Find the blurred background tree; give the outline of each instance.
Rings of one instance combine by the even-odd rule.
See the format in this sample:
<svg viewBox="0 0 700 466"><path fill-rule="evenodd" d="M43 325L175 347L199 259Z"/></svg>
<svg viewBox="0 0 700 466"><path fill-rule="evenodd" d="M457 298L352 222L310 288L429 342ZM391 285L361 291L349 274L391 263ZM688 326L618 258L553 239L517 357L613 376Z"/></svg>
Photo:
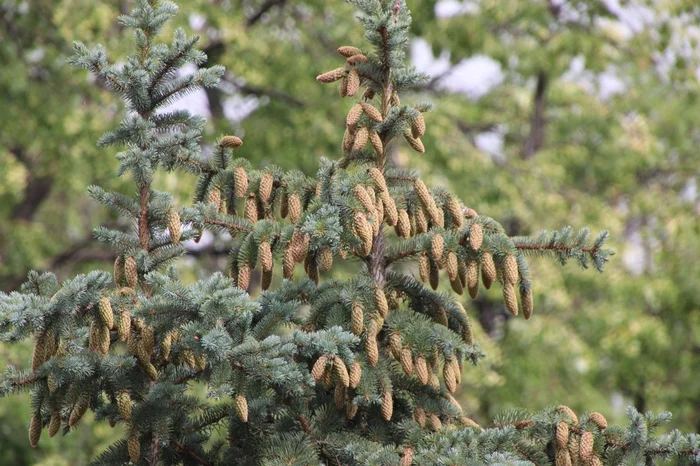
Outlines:
<svg viewBox="0 0 700 466"><path fill-rule="evenodd" d="M396 149L391 157L448 186L471 207L503 220L509 234L531 234L536 228L569 224L609 230L618 254L605 275L583 274L534 260L536 313L528 324L509 318L501 300L480 298L468 312L479 313L479 338L488 355L480 367L466 369L460 400L474 419L485 423L503 409L525 405L534 410L558 402L580 411L598 410L614 422L620 422L629 403L641 410L672 410L672 427L700 432L700 199L699 195L700 85L700 9L691 1L542 0L523 2L512 0L408 0L414 15L412 53L413 64L433 77L421 92L436 105L427 118L431 129L424 142L431 156L425 163ZM100 223L118 222L85 196L85 185L97 183L113 190L129 189L113 176L117 160L96 150L96 138L121 119L115 101L65 64L73 39L103 43L116 54L130 45L131 37L113 25L114 14L130 10L129 1L45 0L0 2L0 204L0 290L16 289L30 269L61 271L64 277L95 265L110 269L112 260L85 234ZM315 75L334 66L334 46L362 33L347 4L320 0L182 0L179 21L197 31L211 62L228 68L219 90L189 96L183 106L209 117L210 138L231 132L246 137L246 154L254 165L271 163L312 173L321 155L338 155L347 105L315 82ZM115 434L108 431L56 439L29 455L24 420L29 418L29 403L1 399L0 408L1 464L83 464ZM193 278L226 268L226 238L206 237L190 250L206 268L197 270L185 260L182 273ZM0 346L0 371L8 362L21 365L31 357L30 348ZM170 174L158 180L162 188L187 196L196 180Z"/></svg>

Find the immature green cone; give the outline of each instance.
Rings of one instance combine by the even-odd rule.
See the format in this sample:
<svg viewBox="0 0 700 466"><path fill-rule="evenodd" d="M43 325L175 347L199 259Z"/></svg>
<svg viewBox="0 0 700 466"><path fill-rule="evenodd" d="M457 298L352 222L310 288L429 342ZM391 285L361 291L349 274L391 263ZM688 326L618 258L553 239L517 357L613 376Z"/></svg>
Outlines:
<svg viewBox="0 0 700 466"><path fill-rule="evenodd" d="M121 307L121 311L119 315L118 324L117 328L120 341L125 342L128 338L130 334L131 318L129 309L125 307Z"/></svg>
<svg viewBox="0 0 700 466"><path fill-rule="evenodd" d="M421 355L418 355L414 362L414 366L417 376L419 380L423 385L427 385L430 380L430 375L425 358Z"/></svg>
<svg viewBox="0 0 700 466"><path fill-rule="evenodd" d="M367 127L361 127L356 131L352 147L352 151L356 152L362 150L366 145L369 139L369 131Z"/></svg>
<svg viewBox="0 0 700 466"><path fill-rule="evenodd" d="M425 148L420 138L418 137L414 137L408 129L404 133L404 137L412 148L419 153L423 154L425 152Z"/></svg>
<svg viewBox="0 0 700 466"><path fill-rule="evenodd" d="M345 77L346 71L344 67L340 67L317 76L316 79L318 82L325 83L331 83L339 80Z"/></svg>
<svg viewBox="0 0 700 466"><path fill-rule="evenodd" d="M382 122L383 120L382 116L379 110L371 104L363 101L360 105L365 114L372 120L376 122Z"/></svg>
<svg viewBox="0 0 700 466"><path fill-rule="evenodd" d="M76 402L71 411L69 419L69 427L73 427L81 420L89 405L89 400L90 400L88 395L82 394Z"/></svg>
<svg viewBox="0 0 700 466"><path fill-rule="evenodd" d="M120 254L115 258L113 275L114 281L116 286L121 286L125 283L124 268L125 265L124 256Z"/></svg>
<svg viewBox="0 0 700 466"><path fill-rule="evenodd" d="M517 299L514 286L510 283L504 283L503 286L503 294L506 307L509 312L514 316L518 316L518 308Z"/></svg>
<svg viewBox="0 0 700 466"><path fill-rule="evenodd" d="M155 333L153 327L148 325L144 325L141 331L141 341L145 352L148 356L145 358L150 360L150 356L155 346Z"/></svg>
<svg viewBox="0 0 700 466"><path fill-rule="evenodd" d="M382 395L381 412L383 419L387 421L390 421L393 414L393 397L391 389L388 388L384 390Z"/></svg>
<svg viewBox="0 0 700 466"><path fill-rule="evenodd" d="M398 237L406 239L410 237L410 220L407 211L401 208L398 212L398 217L396 225L396 232Z"/></svg>
<svg viewBox="0 0 700 466"><path fill-rule="evenodd" d="M380 192L384 192L388 191L385 178L381 171L374 167L367 169L370 176L373 180L377 188Z"/></svg>
<svg viewBox="0 0 700 466"><path fill-rule="evenodd" d="M422 113L420 113L411 120L411 133L414 138L418 138L422 137L425 133L426 127L424 117Z"/></svg>
<svg viewBox="0 0 700 466"><path fill-rule="evenodd" d="M240 268L238 273L237 282L237 286L246 291L249 287L251 276L251 271L250 266L245 262Z"/></svg>
<svg viewBox="0 0 700 466"><path fill-rule="evenodd" d="M140 442L137 436L133 433L128 437L127 447L130 460L134 463L138 463L140 458L141 450Z"/></svg>
<svg viewBox="0 0 700 466"><path fill-rule="evenodd" d="M580 456L584 463L587 463L591 458L593 454L594 438L593 433L589 431L585 431L581 437L580 444Z"/></svg>
<svg viewBox="0 0 700 466"><path fill-rule="evenodd" d="M599 429L603 430L607 428L608 424L606 418L601 414L597 412L594 412L590 414L589 419L592 423L596 425Z"/></svg>
<svg viewBox="0 0 700 466"><path fill-rule="evenodd" d="M565 421L560 421L556 427L555 437L557 443L557 447L561 449L566 449L569 439L569 428Z"/></svg>
<svg viewBox="0 0 700 466"><path fill-rule="evenodd" d="M488 290L491 286L497 275L496 270L495 264L492 256L489 252L485 251L482 256L482 266L481 270L482 280L484 287Z"/></svg>
<svg viewBox="0 0 700 466"><path fill-rule="evenodd" d="M472 299L476 299L478 292L478 286L479 266L477 260L470 260L466 263L467 281L467 285L470 296Z"/></svg>
<svg viewBox="0 0 700 466"><path fill-rule="evenodd" d="M166 219L167 225L171 240L174 243L179 243L182 235L181 222L179 214L175 209L169 208L166 214Z"/></svg>
<svg viewBox="0 0 700 466"><path fill-rule="evenodd" d="M341 383L336 383L334 391L334 401L337 408L340 409L344 408L345 404L345 390L346 392L345 386Z"/></svg>
<svg viewBox="0 0 700 466"><path fill-rule="evenodd" d="M350 382L349 375L347 368L343 360L339 357L335 357L333 361L333 367L334 373L338 381L345 387L349 387Z"/></svg>
<svg viewBox="0 0 700 466"><path fill-rule="evenodd" d="M362 373L362 369L360 363L356 360L351 364L349 372L349 388L356 388L361 380Z"/></svg>
<svg viewBox="0 0 700 466"><path fill-rule="evenodd" d="M475 251L479 250L483 243L483 230L480 224L475 223L470 226L469 233L469 240L471 248Z"/></svg>
<svg viewBox="0 0 700 466"><path fill-rule="evenodd" d="M359 304L360 303L355 302L352 309L351 314L351 330L354 334L359 336L362 334L364 327L364 323L363 321L364 317L362 309Z"/></svg>
<svg viewBox="0 0 700 466"><path fill-rule="evenodd" d="M203 354L196 354L195 357L195 369L199 372L203 371L206 369L207 359L205 355Z"/></svg>
<svg viewBox="0 0 700 466"><path fill-rule="evenodd" d="M124 271L127 284L130 288L136 288L138 281L138 274L136 261L133 256L130 256L125 259Z"/></svg>
<svg viewBox="0 0 700 466"><path fill-rule="evenodd" d="M313 366L311 373L313 379L317 382L319 382L323 376L326 368L326 364L329 358L325 355L321 355L316 361Z"/></svg>
<svg viewBox="0 0 700 466"><path fill-rule="evenodd" d="M421 280L425 283L429 281L430 275L430 260L428 257L426 252L423 252L419 258L419 273Z"/></svg>
<svg viewBox="0 0 700 466"><path fill-rule="evenodd" d="M533 310L533 299L531 287L525 290L521 289L521 304L524 318L527 320L531 317Z"/></svg>
<svg viewBox="0 0 700 466"><path fill-rule="evenodd" d="M358 73L353 67L347 75L347 96L351 97L356 94L360 87L360 79Z"/></svg>
<svg viewBox="0 0 700 466"><path fill-rule="evenodd" d="M517 262L514 256L509 254L505 257L504 264L504 281L509 284L514 285L518 282L518 271Z"/></svg>
<svg viewBox="0 0 700 466"><path fill-rule="evenodd" d="M244 208L244 218L251 223L255 223L258 219L258 211L256 198L254 193L251 191L245 201Z"/></svg>
<svg viewBox="0 0 700 466"><path fill-rule="evenodd" d="M355 104L351 108L346 117L346 124L349 129L354 129L361 117L363 112L362 106L359 104Z"/></svg>
<svg viewBox="0 0 700 466"><path fill-rule="evenodd" d="M39 441L41 435L42 425L41 417L38 415L34 415L31 419L29 431L29 438L31 447L35 448Z"/></svg>
<svg viewBox="0 0 700 466"><path fill-rule="evenodd" d="M61 420L59 411L57 410L53 412L48 429L48 434L50 438L54 437L60 428L61 424Z"/></svg>
<svg viewBox="0 0 700 466"><path fill-rule="evenodd" d="M440 262L442 259L444 251L444 239L440 233L434 233L431 239L431 251L432 257L435 262Z"/></svg>
<svg viewBox="0 0 700 466"><path fill-rule="evenodd" d="M412 355L411 351L407 346L401 350L399 359L403 370L406 375L410 377L413 373L414 367Z"/></svg>
<svg viewBox="0 0 700 466"><path fill-rule="evenodd" d="M189 349L185 349L180 355L180 358L182 362L192 369L194 369L196 365L196 362L195 357L193 351Z"/></svg>
<svg viewBox="0 0 700 466"><path fill-rule="evenodd" d="M243 198L248 189L248 177L246 171L244 167L239 165L235 168L234 172L235 194L237 198Z"/></svg>
<svg viewBox="0 0 700 466"><path fill-rule="evenodd" d="M126 421L130 421L132 409L130 396L127 390L121 390L116 398L117 404L118 409L121 417Z"/></svg>
<svg viewBox="0 0 700 466"><path fill-rule="evenodd" d="M109 329L114 328L114 315L110 300L104 296L100 298L98 305L98 310L100 318L103 324Z"/></svg>
<svg viewBox="0 0 700 466"><path fill-rule="evenodd" d="M243 142L239 137L231 135L227 135L222 138L219 144L221 147L228 148L237 148L241 146L242 146Z"/></svg>
<svg viewBox="0 0 700 466"><path fill-rule="evenodd" d="M369 132L369 139L370 143L375 151L379 155L383 155L384 151L383 143L378 133L372 128Z"/></svg>
<svg viewBox="0 0 700 466"><path fill-rule="evenodd" d="M362 53L362 51L358 48L351 46L342 46L337 49L338 53L343 56L347 58L349 58L355 55L363 54Z"/></svg>

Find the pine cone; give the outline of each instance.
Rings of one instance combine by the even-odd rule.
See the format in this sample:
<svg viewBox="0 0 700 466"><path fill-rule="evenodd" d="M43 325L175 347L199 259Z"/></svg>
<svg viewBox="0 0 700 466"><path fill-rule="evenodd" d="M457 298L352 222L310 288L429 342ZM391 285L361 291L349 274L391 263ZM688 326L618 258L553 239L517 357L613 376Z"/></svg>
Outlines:
<svg viewBox="0 0 700 466"><path fill-rule="evenodd" d="M431 247L432 259L436 262L440 262L442 259L444 251L444 240L441 234L436 232L431 239Z"/></svg>
<svg viewBox="0 0 700 466"><path fill-rule="evenodd" d="M383 155L384 151L383 143L378 133L372 128L369 132L369 140L373 148L378 155Z"/></svg>
<svg viewBox="0 0 700 466"><path fill-rule="evenodd" d="M509 284L514 285L518 282L518 269L517 262L514 256L509 254L505 257L504 264L504 281Z"/></svg>
<svg viewBox="0 0 700 466"><path fill-rule="evenodd" d="M382 396L381 413L384 420L390 421L393 414L393 397L391 389L385 389Z"/></svg>
<svg viewBox="0 0 700 466"><path fill-rule="evenodd" d="M565 421L560 421L556 427L556 431L555 438L556 436L557 447L565 450L567 446L569 439L569 428Z"/></svg>
<svg viewBox="0 0 700 466"><path fill-rule="evenodd" d="M463 408L462 408L460 403L449 393L444 393L443 395L447 400L460 414L463 412Z"/></svg>
<svg viewBox="0 0 700 466"><path fill-rule="evenodd" d="M118 393L116 400L119 412L121 416L124 420L128 422L131 418L131 413L132 409L130 396L127 390L123 390Z"/></svg>
<svg viewBox="0 0 700 466"><path fill-rule="evenodd" d="M387 191L381 191L380 195L384 208L384 212L387 222L391 226L396 226L398 219L398 211L394 200Z"/></svg>
<svg viewBox="0 0 700 466"><path fill-rule="evenodd" d="M259 193L260 199L263 204L267 204L271 196L274 182L274 178L272 173L266 172L262 177L260 182L259 189Z"/></svg>
<svg viewBox="0 0 700 466"><path fill-rule="evenodd" d="M569 407L565 405L561 405L557 406L556 411L566 415L570 418L572 426L573 425L578 425L578 418L574 411Z"/></svg>
<svg viewBox="0 0 700 466"><path fill-rule="evenodd" d="M378 109L369 103L364 102L360 104L365 114L372 120L376 122L382 122L383 120L382 116Z"/></svg>
<svg viewBox="0 0 700 466"><path fill-rule="evenodd" d="M244 167L239 165L235 168L234 175L235 189L235 193L237 198L243 198L248 189L248 177L246 171Z"/></svg>
<svg viewBox="0 0 700 466"><path fill-rule="evenodd" d="M337 383L335 387L334 394L334 401L337 408L340 409L344 408L345 404L345 386L341 383Z"/></svg>
<svg viewBox="0 0 700 466"><path fill-rule="evenodd" d="M401 350L400 355L400 362L403 370L406 375L410 377L413 373L414 367L411 350L407 346Z"/></svg>
<svg viewBox="0 0 700 466"><path fill-rule="evenodd" d="M161 355L164 361L168 361L170 356L172 341L172 333L168 332L163 338L161 345Z"/></svg>
<svg viewBox="0 0 700 466"><path fill-rule="evenodd" d="M251 269L248 263L244 263L240 268L238 273L237 282L237 286L245 291L249 288L251 276Z"/></svg>
<svg viewBox="0 0 700 466"><path fill-rule="evenodd" d="M375 334L370 334L368 331L366 342L366 348L367 359L370 366L375 366L379 360L378 346Z"/></svg>
<svg viewBox="0 0 700 466"><path fill-rule="evenodd" d="M356 360L351 364L349 372L349 388L356 388L361 380L362 373L362 369L360 363Z"/></svg>
<svg viewBox="0 0 700 466"><path fill-rule="evenodd" d="M359 211L355 213L353 226L357 236L363 241L361 254L366 257L371 251L373 238L371 226L363 213Z"/></svg>
<svg viewBox="0 0 700 466"><path fill-rule="evenodd" d="M35 448L39 441L41 435L42 425L41 417L38 415L34 415L31 419L29 431L29 438L31 447Z"/></svg>
<svg viewBox="0 0 700 466"><path fill-rule="evenodd" d="M346 405L346 415L347 419L352 420L356 415L358 410L358 406L351 400L349 400Z"/></svg>
<svg viewBox="0 0 700 466"><path fill-rule="evenodd" d="M403 453L401 461L400 466L411 466L413 463L414 449L410 446L404 446L403 449Z"/></svg>
<svg viewBox="0 0 700 466"><path fill-rule="evenodd" d="M123 285L125 280L124 271L124 256L120 254L116 258L114 264L114 269L113 276L115 285L119 286Z"/></svg>
<svg viewBox="0 0 700 466"><path fill-rule="evenodd" d="M272 283L273 275L272 271L271 270L269 271L263 271L261 275L261 290L265 290L269 289Z"/></svg>
<svg viewBox="0 0 700 466"><path fill-rule="evenodd" d="M170 236L172 242L176 244L180 242L181 237L182 233L181 222L179 214L175 209L169 208L166 214L166 220L168 229Z"/></svg>
<svg viewBox="0 0 700 466"><path fill-rule="evenodd" d="M568 451L565 449L563 450L557 450L555 454L555 466L572 466L572 462Z"/></svg>
<svg viewBox="0 0 700 466"><path fill-rule="evenodd" d="M139 440L136 434L132 433L129 437L127 444L129 457L133 463L138 463L140 456L141 452L141 448Z"/></svg>
<svg viewBox="0 0 700 466"><path fill-rule="evenodd" d="M347 96L351 97L356 94L360 87L360 79L358 73L355 68L352 68L348 74L346 80L347 78Z"/></svg>
<svg viewBox="0 0 700 466"><path fill-rule="evenodd" d="M243 142L238 136L228 135L223 137L219 144L222 148L237 148L242 146Z"/></svg>
<svg viewBox="0 0 700 466"><path fill-rule="evenodd" d="M580 456L584 463L588 462L593 455L594 437L592 432L586 430L581 437L580 444Z"/></svg>
<svg viewBox="0 0 700 466"><path fill-rule="evenodd" d="M421 279L424 283L429 281L430 273L430 260L426 252L423 252L419 258L419 274Z"/></svg>
<svg viewBox="0 0 700 466"><path fill-rule="evenodd" d="M463 214L458 199L451 195L446 205L446 209L449 214L451 218L455 228L460 228L463 223Z"/></svg>
<svg viewBox="0 0 700 466"><path fill-rule="evenodd" d="M353 187L353 192L354 196L360 203L363 207L367 213L372 213L375 209L375 205L366 189L361 185L357 185Z"/></svg>
<svg viewBox="0 0 700 466"><path fill-rule="evenodd" d="M283 277L290 280L293 279L294 269L295 266L294 251L290 241L285 250L283 261Z"/></svg>
<svg viewBox="0 0 700 466"><path fill-rule="evenodd" d="M354 138L354 128L351 132L349 128L346 128L343 137L341 146L344 153L345 152L350 152L351 149L353 144Z"/></svg>
<svg viewBox="0 0 700 466"><path fill-rule="evenodd" d="M482 258L482 266L481 270L482 280L485 288L489 290L493 282L496 278L496 269L494 261L492 256L488 251L484 251Z"/></svg>
<svg viewBox="0 0 700 466"><path fill-rule="evenodd" d="M406 239L410 237L410 220L407 211L401 208L398 212L398 217L396 227L396 232L398 237Z"/></svg>
<svg viewBox="0 0 700 466"><path fill-rule="evenodd" d="M453 366L449 363L445 363L443 367L443 377L445 384L446 388L453 394L456 390L457 386L456 379Z"/></svg>
<svg viewBox="0 0 700 466"><path fill-rule="evenodd" d="M436 261L429 261L430 266L429 271L429 282L433 290L437 289L439 285L439 270L437 266Z"/></svg>
<svg viewBox="0 0 700 466"><path fill-rule="evenodd" d="M354 138L352 147L352 151L355 152L362 150L366 145L368 141L369 137L369 131L367 127L362 127L357 130Z"/></svg>
<svg viewBox="0 0 700 466"><path fill-rule="evenodd" d="M422 113L419 113L417 116L411 119L411 133L414 138L418 138L422 137L425 133L426 127L424 117Z"/></svg>
<svg viewBox="0 0 700 466"><path fill-rule="evenodd" d="M127 284L130 288L136 288L138 281L138 274L136 261L133 256L130 256L125 259L124 271Z"/></svg>
<svg viewBox="0 0 700 466"><path fill-rule="evenodd" d="M247 423L248 421L248 405L246 397L240 393L235 395L234 400L234 406L237 414L242 422Z"/></svg>
<svg viewBox="0 0 700 466"><path fill-rule="evenodd" d="M601 414L597 412L594 412L590 414L589 419L592 423L596 425L599 429L603 430L607 428L608 424L606 418Z"/></svg>
<svg viewBox="0 0 700 466"><path fill-rule="evenodd" d="M263 272L268 272L272 270L273 264L273 258L270 244L267 238L264 238L260 243L258 247L258 254L261 266Z"/></svg>
<svg viewBox="0 0 700 466"><path fill-rule="evenodd" d="M302 211L302 205L301 200L297 192L292 192L289 196L288 205L289 203L289 218L292 223L296 223L299 219L301 215Z"/></svg>
<svg viewBox="0 0 700 466"><path fill-rule="evenodd" d="M349 129L354 129L361 117L363 112L363 107L359 104L354 104L351 108L346 117L346 124Z"/></svg>
<svg viewBox="0 0 700 466"><path fill-rule="evenodd" d="M390 333L388 338L389 348L391 354L394 358L398 360L400 358L402 350L402 340L400 335L395 332Z"/></svg>
<svg viewBox="0 0 700 466"><path fill-rule="evenodd" d="M98 305L98 310L100 318L105 326L110 329L114 327L114 316L110 300L104 296L100 298Z"/></svg>
<svg viewBox="0 0 700 466"><path fill-rule="evenodd" d="M312 369L311 374L313 378L316 382L319 382L323 376L328 358L326 355L321 355L316 361Z"/></svg>
<svg viewBox="0 0 700 466"><path fill-rule="evenodd" d="M374 167L368 169L368 172L373 180L377 188L380 192L384 192L388 191L386 183L384 176L380 170Z"/></svg>
<svg viewBox="0 0 700 466"><path fill-rule="evenodd" d="M334 359L333 364L334 373L339 383L341 383L345 387L349 387L350 382L349 375L348 371L344 362L340 357L336 356Z"/></svg>
<svg viewBox="0 0 700 466"><path fill-rule="evenodd" d="M421 154L425 152L425 148L420 138L413 137L410 131L405 131L404 136L407 141L412 148L416 151Z"/></svg>
<svg viewBox="0 0 700 466"><path fill-rule="evenodd" d="M222 203L221 193L220 189L215 185L209 192L208 201L209 204L213 204L217 209L219 211L221 211Z"/></svg>
<svg viewBox="0 0 700 466"><path fill-rule="evenodd" d="M446 264L446 268L448 275L449 279L452 281L458 280L459 266L458 259L456 254L453 250L449 250L447 256Z"/></svg>
<svg viewBox="0 0 700 466"><path fill-rule="evenodd" d="M339 54L347 58L360 54L362 54L362 51L358 48L351 46L342 46L337 49L337 50Z"/></svg>
<svg viewBox="0 0 700 466"><path fill-rule="evenodd" d="M69 426L74 427L81 419L88 408L90 399L88 395L82 394L78 399L72 409L69 419Z"/></svg>
<svg viewBox="0 0 700 466"><path fill-rule="evenodd" d="M331 83L339 80L345 77L346 71L344 67L341 67L324 73L316 77L316 81L323 83Z"/></svg>
<svg viewBox="0 0 700 466"><path fill-rule="evenodd" d="M130 333L131 322L131 318L129 309L124 307L120 307L121 311L119 315L118 325L117 327L119 338L122 342L127 341Z"/></svg>
<svg viewBox="0 0 700 466"><path fill-rule="evenodd" d="M480 224L475 223L470 226L469 233L469 240L471 248L475 251L479 250L483 243L483 230Z"/></svg>
<svg viewBox="0 0 700 466"><path fill-rule="evenodd" d="M378 312L382 318L386 318L389 312L389 308L385 293L380 287L375 287L374 292L374 296L375 306Z"/></svg>
<svg viewBox="0 0 700 466"><path fill-rule="evenodd" d="M523 315L526 320L530 318L532 314L533 310L533 299L531 287L525 290L521 289L521 304L523 312Z"/></svg>
<svg viewBox="0 0 700 466"><path fill-rule="evenodd" d="M509 312L514 316L518 316L518 305L514 285L506 282L503 286L503 294L506 307Z"/></svg>
<svg viewBox="0 0 700 466"><path fill-rule="evenodd" d="M37 339L33 351L31 366L33 373L46 361L46 341L45 334L41 334Z"/></svg>
<svg viewBox="0 0 700 466"><path fill-rule="evenodd" d="M109 351L111 341L110 332L109 328L105 325L100 325L98 331L98 349L102 355L108 355Z"/></svg>
<svg viewBox="0 0 700 466"><path fill-rule="evenodd" d="M415 210L416 228L416 233L428 233L428 222L424 212L423 208L417 205Z"/></svg>
<svg viewBox="0 0 700 466"><path fill-rule="evenodd" d="M48 429L48 434L50 438L54 437L60 428L61 424L61 420L59 411L57 410L53 412Z"/></svg>
<svg viewBox="0 0 700 466"><path fill-rule="evenodd" d="M339 94L341 98L346 97L348 94L348 80L347 73L343 79L342 78L341 84L339 88Z"/></svg>
<svg viewBox="0 0 700 466"><path fill-rule="evenodd" d="M433 413L431 413L427 415L428 420L429 420L434 431L438 431L442 426L442 423L437 415Z"/></svg>
<svg viewBox="0 0 700 466"><path fill-rule="evenodd" d="M254 192L250 192L248 196L245 201L244 210L244 218L251 223L257 222L259 214L258 213L257 203Z"/></svg>
<svg viewBox="0 0 700 466"><path fill-rule="evenodd" d="M427 385L430 380L430 375L428 370L426 361L422 355L418 355L414 362L414 367L416 371L416 374L419 380L423 385Z"/></svg>
<svg viewBox="0 0 700 466"><path fill-rule="evenodd" d="M419 406L415 408L414 415L414 419L421 427L425 427L426 419L426 414L423 408Z"/></svg>
<svg viewBox="0 0 700 466"><path fill-rule="evenodd" d="M478 292L478 286L479 266L477 260L470 260L466 263L467 279L467 285L471 299L476 299Z"/></svg>

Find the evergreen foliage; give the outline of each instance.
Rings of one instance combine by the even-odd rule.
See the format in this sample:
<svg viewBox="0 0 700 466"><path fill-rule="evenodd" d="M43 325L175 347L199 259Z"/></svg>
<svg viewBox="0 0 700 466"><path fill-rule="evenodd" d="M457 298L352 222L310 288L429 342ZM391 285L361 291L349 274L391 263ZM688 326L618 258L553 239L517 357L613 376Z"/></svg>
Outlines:
<svg viewBox="0 0 700 466"><path fill-rule="evenodd" d="M109 62L104 49L76 43L72 64L89 70L124 100L128 113L117 130L101 137L100 146L121 146L119 175L129 175L137 187L132 197L91 187L88 192L96 200L134 222L132 233L99 226L93 234L116 255L113 276L96 270L59 284L54 274L32 273L19 292L0 295L0 337L8 342L33 337L36 341L30 370L7 369L0 382L0 395L31 389L33 414L28 435L35 447L43 430L68 434L91 409L98 420L125 425L128 433L94 460L94 465L127 464L402 464L650 464L657 458L673 458L680 464L700 463L700 436L693 434L652 435L670 415L643 415L630 408L627 428L610 427L598 412L579 416L563 405L532 414L521 410L506 413L485 430L466 416L452 395L462 378L464 362L477 364L484 355L474 339L469 318L457 295L478 296L480 279L487 290L498 280L509 312L529 318L534 308L527 255L550 255L563 264L569 259L601 271L613 252L605 248L606 231L591 239L587 229L544 232L532 237L509 237L497 220L478 214L444 188L428 189L416 173L396 166L387 148L404 140L418 153L426 152L422 139L429 104L402 105L402 93L428 78L403 65L411 17L403 1L355 0L365 32L366 48L339 47L346 64L318 76L320 83L339 82L340 96L352 98L339 161L322 159L315 177L269 165L256 171L240 156L242 141L233 135L220 138L212 155L201 153L202 118L163 108L195 89L216 87L224 68L215 66L184 75L178 71L187 63L202 65L207 57L196 49L197 39L178 29L170 46L155 41L178 7L169 1L139 0L131 14L120 17L120 25L134 30L136 52L118 66ZM205 229L231 234L230 276L218 273L188 286L180 281L173 261L185 253L182 241L198 240ZM170 193L156 191L152 181L157 170L179 170L199 175L192 207L177 208ZM330 275L334 261L345 261L356 272L351 280L334 280ZM190 389L199 382L207 386L207 398L195 397ZM436 291L441 279L449 283L455 294ZM259 284L263 291L256 297L250 294Z"/></svg>

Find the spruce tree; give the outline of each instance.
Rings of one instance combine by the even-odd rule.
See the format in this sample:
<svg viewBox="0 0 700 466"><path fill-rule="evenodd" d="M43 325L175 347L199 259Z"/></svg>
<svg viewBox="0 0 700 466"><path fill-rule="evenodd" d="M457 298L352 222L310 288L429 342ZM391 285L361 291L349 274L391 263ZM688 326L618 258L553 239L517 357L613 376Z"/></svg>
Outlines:
<svg viewBox="0 0 700 466"><path fill-rule="evenodd" d="M165 0L138 0L135 10L119 19L121 26L134 30L136 51L119 66L109 62L101 46L90 49L77 41L72 64L87 69L124 100L127 112L118 129L101 137L100 146L119 145L120 176L130 176L136 187L132 197L90 186L90 196L135 223L130 233L98 227L94 237L115 252L114 274L96 270L59 284L54 274L32 272L19 292L0 295L0 336L7 341L36 338L30 369L9 368L0 380L0 395L31 389L33 415L29 424L29 442L35 446L45 428L50 436L70 433L89 409L109 425L123 424L127 434L93 461L95 465L132 464L390 465L653 464L656 458L672 458L679 464L700 464L700 435L652 434L670 415L640 414L630 407L628 427L611 427L600 413L575 413L563 404L535 414L522 409L506 413L485 429L470 419L453 396L462 378L483 357L460 296L476 296L498 282L508 311L529 320L534 310L527 256L542 255L601 271L613 252L605 248L606 231L591 239L589 231L566 228L529 237L509 237L498 221L475 212L443 187L428 188L416 172L397 166L391 148L405 143L422 155L428 103L401 104L406 91L428 79L403 63L411 15L402 0L354 0L366 31L365 42L339 48L339 68L319 74L318 82L339 84L340 96L351 101L338 160L322 159L315 177L270 166L254 170L246 160L241 138L223 135L209 151L202 151L203 119L183 110L168 110L168 105L192 90L215 87L225 70L217 66L182 75L184 64L202 65L207 57L196 48L197 39L177 29L169 46L156 40L178 7ZM230 270L190 284L183 283L173 262L187 251L182 242L197 241L205 230L231 235ZM186 172L198 176L192 207L177 207L172 196L153 187L157 170ZM196 396L192 387L206 385L206 397ZM344 269L333 278L332 271L341 262Z"/></svg>

